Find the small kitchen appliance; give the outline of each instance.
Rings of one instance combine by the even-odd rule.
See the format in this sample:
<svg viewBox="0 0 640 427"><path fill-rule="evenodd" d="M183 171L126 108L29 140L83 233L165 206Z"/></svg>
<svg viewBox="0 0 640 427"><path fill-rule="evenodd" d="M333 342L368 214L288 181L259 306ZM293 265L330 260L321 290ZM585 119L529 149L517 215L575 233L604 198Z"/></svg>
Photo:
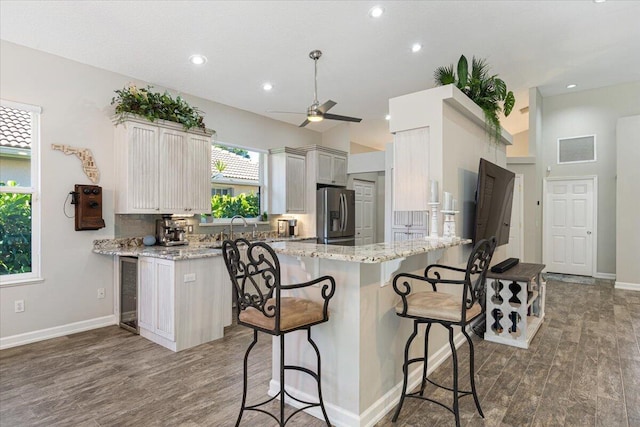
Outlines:
<svg viewBox="0 0 640 427"><path fill-rule="evenodd" d="M297 231L297 219L278 219L278 237L288 237L297 236L298 232Z"/></svg>
<svg viewBox="0 0 640 427"><path fill-rule="evenodd" d="M168 246L187 245L188 243L185 237L186 224L186 220L182 219L172 219L170 215L163 215L162 219L156 220L156 231L157 243L162 246Z"/></svg>

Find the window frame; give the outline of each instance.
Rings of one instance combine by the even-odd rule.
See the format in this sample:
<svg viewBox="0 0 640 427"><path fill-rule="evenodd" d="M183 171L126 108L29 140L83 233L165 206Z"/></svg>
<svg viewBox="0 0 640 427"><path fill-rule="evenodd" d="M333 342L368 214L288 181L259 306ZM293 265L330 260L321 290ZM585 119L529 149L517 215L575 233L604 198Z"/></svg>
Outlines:
<svg viewBox="0 0 640 427"><path fill-rule="evenodd" d="M42 112L42 108L38 106L0 99L0 105L9 108L31 112L31 144L30 171L31 177L30 186L27 187L21 186L12 187L8 186L0 186L0 192L4 193L21 194L31 194L31 272L4 275L0 275L0 287L7 287L27 284L38 283L44 281L41 272L41 184L40 176L41 166L41 146L40 119Z"/></svg>
<svg viewBox="0 0 640 427"><path fill-rule="evenodd" d="M260 155L259 162L259 182L258 186L259 190L260 206L260 210L263 212L268 210L267 201L267 182L266 178L268 175L267 170L269 150L260 149L253 147L245 146L212 139L212 148L216 146L223 146L231 148L243 149L249 151L258 153ZM231 218L213 218L212 223L201 223L200 226L210 226L229 225L231 222ZM226 180L218 181L222 184L233 186L234 185L252 185L255 183L245 180L237 179L239 180ZM248 223L264 223L256 218L255 218L246 218Z"/></svg>

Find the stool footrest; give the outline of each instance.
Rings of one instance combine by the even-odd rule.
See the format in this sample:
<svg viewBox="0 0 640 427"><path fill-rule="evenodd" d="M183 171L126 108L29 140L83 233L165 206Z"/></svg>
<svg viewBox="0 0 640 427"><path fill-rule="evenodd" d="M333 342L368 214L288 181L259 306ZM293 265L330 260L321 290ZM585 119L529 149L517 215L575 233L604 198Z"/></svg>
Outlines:
<svg viewBox="0 0 640 427"><path fill-rule="evenodd" d="M455 391L453 389L446 386L441 385L433 381L428 378L425 378L426 380L427 381L435 386L453 392ZM473 391L466 391L458 390L458 395L461 396L465 396L473 393L471 392Z"/></svg>

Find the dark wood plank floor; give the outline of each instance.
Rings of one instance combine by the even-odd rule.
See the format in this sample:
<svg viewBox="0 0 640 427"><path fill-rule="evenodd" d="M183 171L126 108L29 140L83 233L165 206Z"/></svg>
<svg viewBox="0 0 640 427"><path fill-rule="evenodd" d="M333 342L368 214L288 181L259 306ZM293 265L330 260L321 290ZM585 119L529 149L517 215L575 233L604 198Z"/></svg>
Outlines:
<svg viewBox="0 0 640 427"><path fill-rule="evenodd" d="M231 426L235 424L241 393L241 356L251 339L251 333L243 327L232 326L226 330L225 338L176 354L116 327L109 327L0 351L0 426ZM528 351L475 339L477 382L485 419L478 417L471 397L461 399L462 424L468 426L640 426L640 292L614 290L611 282L597 281L596 286L548 281L546 319ZM436 405L408 399L397 426L453 426L453 415ZM251 378L255 385L248 399L257 400L266 389L270 376L270 339L264 335L251 364ZM269 426L275 424L262 414L248 413L242 425ZM292 426L322 426L321 421L301 413L293 419ZM451 364L448 360L433 375L443 382L450 381ZM461 372L468 367L468 351L460 349ZM445 400L449 397L440 390L428 389L431 395ZM392 426L389 414L377 426Z"/></svg>

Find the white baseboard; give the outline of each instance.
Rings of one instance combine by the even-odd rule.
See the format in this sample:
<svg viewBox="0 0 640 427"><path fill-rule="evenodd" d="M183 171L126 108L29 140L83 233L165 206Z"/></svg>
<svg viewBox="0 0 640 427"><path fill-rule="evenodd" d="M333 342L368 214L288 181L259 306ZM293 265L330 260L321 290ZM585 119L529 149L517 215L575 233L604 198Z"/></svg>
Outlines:
<svg viewBox="0 0 640 427"><path fill-rule="evenodd" d="M359 414L347 410L334 404L325 402L325 407L331 424L336 427L369 427L374 425L393 409L399 402L402 389L402 380L393 387L369 407ZM429 363L428 374L430 374L452 355L448 343L429 357ZM416 363L416 367L410 371L408 381L408 391L418 386L422 380L422 364ZM313 396L290 387L286 387L287 393L306 401L317 401L317 396ZM279 391L280 385L278 381L271 379L269 386L268 395L275 396ZM319 407L314 407L303 411L317 418L323 419L322 413ZM457 349L466 340L460 331L454 338L454 342ZM300 408L304 405L287 397L286 403L296 408Z"/></svg>
<svg viewBox="0 0 640 427"><path fill-rule="evenodd" d="M636 291L640 291L640 283L634 283L622 282L616 281L615 284L614 288L617 289L631 290Z"/></svg>
<svg viewBox="0 0 640 427"><path fill-rule="evenodd" d="M615 280L616 278L616 274L614 273L608 273L596 272L594 276L593 277L598 279Z"/></svg>
<svg viewBox="0 0 640 427"><path fill-rule="evenodd" d="M59 326L44 329L11 336L0 338L0 350L54 338L103 327L118 324L118 320L114 314L107 316L81 321Z"/></svg>

